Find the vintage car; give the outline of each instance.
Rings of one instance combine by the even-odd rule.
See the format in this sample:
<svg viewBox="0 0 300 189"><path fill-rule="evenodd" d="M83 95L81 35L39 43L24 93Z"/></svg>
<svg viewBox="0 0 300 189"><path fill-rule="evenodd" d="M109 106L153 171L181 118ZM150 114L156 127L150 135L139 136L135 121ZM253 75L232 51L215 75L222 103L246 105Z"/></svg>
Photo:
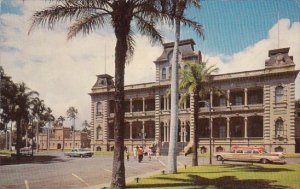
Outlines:
<svg viewBox="0 0 300 189"><path fill-rule="evenodd" d="M214 154L214 155L218 161L226 161L224 160L232 161L236 161L255 162L260 162L264 164L269 163L285 163L285 159L283 153L269 153L265 151L263 147L233 147L231 151L232 152L218 152Z"/></svg>
<svg viewBox="0 0 300 189"><path fill-rule="evenodd" d="M31 147L22 147L24 148L20 148L20 154L23 156L33 156L33 151Z"/></svg>
<svg viewBox="0 0 300 189"><path fill-rule="evenodd" d="M66 151L65 156L74 157L92 157L94 153L91 151L87 149L75 148L76 149L72 149L71 152L67 152Z"/></svg>

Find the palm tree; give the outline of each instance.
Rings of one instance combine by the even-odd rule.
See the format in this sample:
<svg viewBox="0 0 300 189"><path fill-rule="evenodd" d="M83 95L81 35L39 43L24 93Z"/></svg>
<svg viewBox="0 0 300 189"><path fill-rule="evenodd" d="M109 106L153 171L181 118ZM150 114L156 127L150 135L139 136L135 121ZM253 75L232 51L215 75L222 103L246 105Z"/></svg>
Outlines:
<svg viewBox="0 0 300 189"><path fill-rule="evenodd" d="M124 188L125 184L124 149L124 79L126 58L128 61L133 54L134 48L134 40L133 38L134 32L131 25L135 24L137 29L142 35L146 35L150 37L151 42L162 42L162 37L156 28L156 22L161 19L168 20L167 15L161 13L161 4L156 0L151 1L147 0L116 0L112 1L104 0L72 0L60 0L53 6L41 11L37 11L32 18L32 24L29 33L37 26L42 25L48 25L48 29L53 29L54 23L70 20L73 26L69 27L68 40L74 37L79 33L88 34L93 31L106 25L112 26L117 40L115 50L115 118L114 122L115 126L115 142L113 166L111 187L116 188Z"/></svg>
<svg viewBox="0 0 300 189"><path fill-rule="evenodd" d="M34 117L35 118L37 119L36 130L36 150L38 153L39 149L39 133L40 121L42 116L46 110L46 108L43 100L42 100L37 97L33 99L33 104L32 113Z"/></svg>
<svg viewBox="0 0 300 189"><path fill-rule="evenodd" d="M17 88L16 101L16 115L17 135L17 140L16 144L17 156L18 158L20 156L20 152L22 136L22 131L24 131L28 125L29 121L30 108L32 107L34 97L39 96L38 92L30 90L26 85L24 82L17 84Z"/></svg>
<svg viewBox="0 0 300 189"><path fill-rule="evenodd" d="M184 17L184 12L188 7L193 6L197 8L200 8L199 0L171 0L171 14L174 18L175 22L175 40L173 52L172 63L172 67L171 90L171 101L170 132L170 138L168 158L168 169L167 167L169 173L177 173L177 162L176 147L178 132L178 97L179 93L178 88L178 76L179 56L179 52L180 30L180 24L182 20L186 20L185 15ZM198 23L192 21L192 27L196 32L199 36L203 36L203 26Z"/></svg>
<svg viewBox="0 0 300 189"><path fill-rule="evenodd" d="M87 121L88 120L84 120L84 122L82 124L83 128L84 126L83 130L86 131L87 131L87 128L91 126L90 125Z"/></svg>
<svg viewBox="0 0 300 189"><path fill-rule="evenodd" d="M73 149L75 146L75 129L76 131L75 126L75 121L77 117L78 111L75 107L69 107L67 111L67 117L71 120L73 120L72 131L73 135L72 133L73 143Z"/></svg>
<svg viewBox="0 0 300 189"><path fill-rule="evenodd" d="M50 137L51 139L50 135L51 123L55 121L55 117L53 116L52 111L50 107L47 107L44 114L44 118L43 118L45 122L44 122L45 124L48 123L48 126L47 131L48 135L47 140L48 138L47 147L48 151L50 148Z"/></svg>
<svg viewBox="0 0 300 189"><path fill-rule="evenodd" d="M63 125L64 120L65 122L65 117L61 116L56 119L61 123L62 127Z"/></svg>
<svg viewBox="0 0 300 189"><path fill-rule="evenodd" d="M187 63L187 69L182 70L180 71L181 79L179 86L179 89L185 91L180 100L180 104L181 103L191 94L194 98L194 115L193 113L194 121L194 126L193 151L192 166L198 166L198 151L197 153L199 137L198 118L199 108L198 103L202 97L210 91L212 90L211 86L212 80L212 74L217 72L219 70L215 66L211 66L207 67L207 63L200 60L199 59L199 63Z"/></svg>

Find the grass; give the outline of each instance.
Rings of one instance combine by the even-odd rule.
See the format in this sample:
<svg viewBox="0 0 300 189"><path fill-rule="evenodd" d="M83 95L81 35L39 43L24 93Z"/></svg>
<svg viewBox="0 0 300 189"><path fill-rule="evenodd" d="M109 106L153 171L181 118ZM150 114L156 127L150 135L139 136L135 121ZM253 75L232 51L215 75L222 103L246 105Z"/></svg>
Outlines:
<svg viewBox="0 0 300 189"><path fill-rule="evenodd" d="M5 155L16 154L16 151L12 150L14 151L6 150L0 150L0 154Z"/></svg>
<svg viewBox="0 0 300 189"><path fill-rule="evenodd" d="M173 189L177 188L179 189L183 188L188 189L196 188L225 189L253 189L270 188L275 189L296 188L294 189L300 188L300 182L299 178L300 174L300 165L296 164L290 165L281 165L267 164L268 165L259 164L249 165L227 164L221 165L203 165L196 167L191 167L179 169L177 174L160 174L141 179L139 183L131 182L127 184L127 188L168 188Z"/></svg>
<svg viewBox="0 0 300 189"><path fill-rule="evenodd" d="M95 153L93 154L98 155L113 155L113 151L95 151Z"/></svg>

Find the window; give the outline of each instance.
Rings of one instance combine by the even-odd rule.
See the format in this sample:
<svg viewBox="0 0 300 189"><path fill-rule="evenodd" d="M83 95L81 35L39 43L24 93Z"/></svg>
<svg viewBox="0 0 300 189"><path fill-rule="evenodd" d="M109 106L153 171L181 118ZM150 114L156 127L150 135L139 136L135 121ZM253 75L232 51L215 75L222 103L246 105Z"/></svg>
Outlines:
<svg viewBox="0 0 300 189"><path fill-rule="evenodd" d="M96 110L97 114L101 114L102 110L102 103L101 102L97 102L97 105Z"/></svg>
<svg viewBox="0 0 300 189"><path fill-rule="evenodd" d="M278 103L283 102L284 89L283 91L284 88L281 86L277 86L279 87L276 87L275 92L275 103Z"/></svg>
<svg viewBox="0 0 300 189"><path fill-rule="evenodd" d="M166 79L166 68L162 68L162 79Z"/></svg>
<svg viewBox="0 0 300 189"><path fill-rule="evenodd" d="M282 137L284 133L283 121L281 118L279 119L275 122L275 137Z"/></svg>
<svg viewBox="0 0 300 189"><path fill-rule="evenodd" d="M96 133L96 139L99 140L100 138L100 133L101 129L102 128L98 127Z"/></svg>
<svg viewBox="0 0 300 189"><path fill-rule="evenodd" d="M226 106L226 98L222 97L221 97L219 101L221 107L222 106Z"/></svg>
<svg viewBox="0 0 300 189"><path fill-rule="evenodd" d="M243 100L242 96L236 96L235 100L236 102L235 106L236 105L242 105L243 104Z"/></svg>
<svg viewBox="0 0 300 189"><path fill-rule="evenodd" d="M172 67L170 65L169 70L169 78L171 78L172 72Z"/></svg>

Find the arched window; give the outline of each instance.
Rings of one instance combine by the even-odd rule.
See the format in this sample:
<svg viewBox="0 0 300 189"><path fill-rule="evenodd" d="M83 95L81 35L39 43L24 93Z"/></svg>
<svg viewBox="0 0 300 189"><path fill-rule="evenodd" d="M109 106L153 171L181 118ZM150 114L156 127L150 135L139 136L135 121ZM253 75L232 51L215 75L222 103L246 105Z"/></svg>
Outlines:
<svg viewBox="0 0 300 189"><path fill-rule="evenodd" d="M275 123L275 136L278 137L282 137L284 133L284 128L283 121L280 117Z"/></svg>
<svg viewBox="0 0 300 189"><path fill-rule="evenodd" d="M96 109L97 114L101 114L102 110L102 103L101 102L97 102L97 108L96 106L97 110Z"/></svg>
<svg viewBox="0 0 300 189"><path fill-rule="evenodd" d="M99 127L97 127L96 134L96 139L99 140L100 138L100 134L101 128Z"/></svg>
<svg viewBox="0 0 300 189"><path fill-rule="evenodd" d="M166 68L162 68L162 79L166 79Z"/></svg>
<svg viewBox="0 0 300 189"><path fill-rule="evenodd" d="M281 86L277 86L275 90L275 102L278 103L283 102L284 90L285 89Z"/></svg>

